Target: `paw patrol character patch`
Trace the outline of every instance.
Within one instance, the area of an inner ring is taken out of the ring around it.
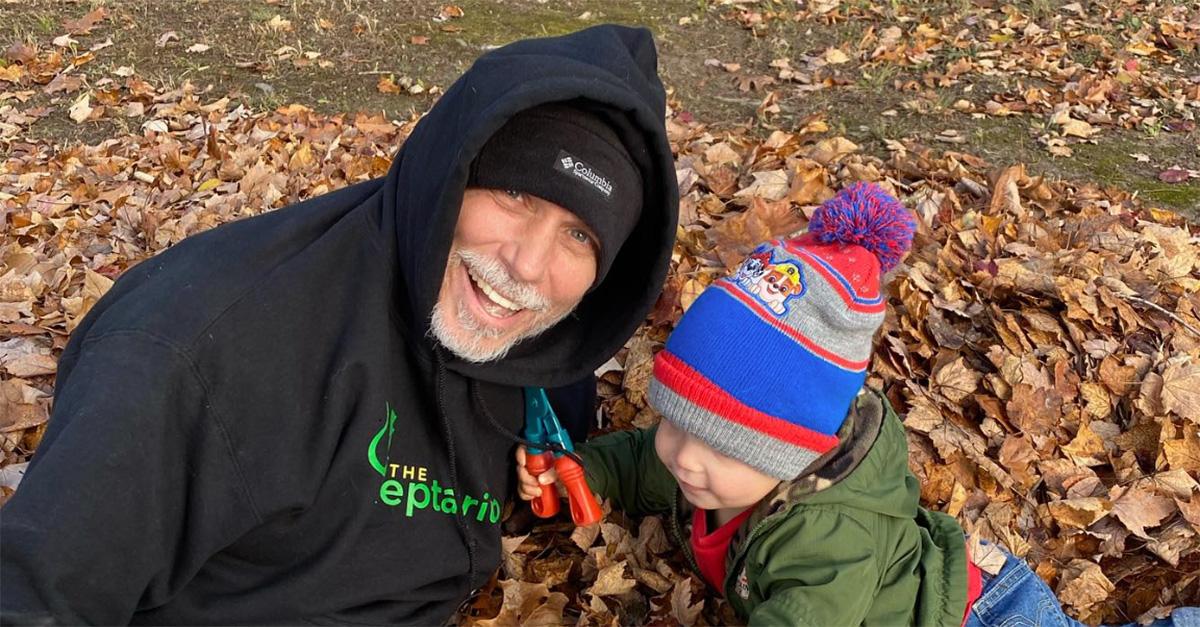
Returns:
[[[748,292],[777,315],[781,316],[787,313],[787,303],[792,299],[802,295],[807,291],[802,268],[798,264],[788,261],[767,264],[756,280],[743,284]]]
[[[743,262],[733,277],[735,282],[746,288],[758,281],[766,272],[768,267],[771,263],[771,256],[769,250],[769,245],[764,244],[755,249]]]

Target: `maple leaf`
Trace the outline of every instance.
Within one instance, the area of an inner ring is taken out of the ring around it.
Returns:
[[[1151,539],[1144,528],[1158,526],[1167,517],[1175,513],[1176,507],[1173,500],[1154,494],[1147,486],[1135,485],[1123,489],[1115,485],[1111,495],[1112,501],[1112,513],[1135,535],[1144,539]]]
[[[704,600],[702,599],[693,604],[692,599],[691,580],[683,579],[676,582],[672,589],[670,600],[671,604],[671,615],[681,626],[688,627],[695,624],[704,606]]]
[[[1162,374],[1161,402],[1164,410],[1172,412],[1195,423],[1200,425],[1200,362],[1195,363],[1177,362],[1171,364]]]
[[[952,404],[959,404],[967,397],[974,393],[977,387],[980,375],[968,366],[962,356],[946,364],[937,370],[932,378],[938,392],[948,399]]]

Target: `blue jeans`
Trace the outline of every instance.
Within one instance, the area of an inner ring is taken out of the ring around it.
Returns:
[[[971,608],[965,627],[1080,627],[1084,625],[1066,615],[1054,593],[1032,570],[1024,560],[1007,555],[1006,563],[997,575],[982,574],[982,593]],[[1176,608],[1169,617],[1155,621],[1150,627],[1200,627],[1200,608]]]

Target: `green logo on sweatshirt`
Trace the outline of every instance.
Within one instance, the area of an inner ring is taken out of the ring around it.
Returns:
[[[449,515],[456,515],[460,512],[467,518],[474,516],[477,521],[499,523],[501,507],[498,501],[486,492],[481,499],[464,494],[460,501],[452,488],[441,486],[436,479],[428,481],[428,467],[391,462],[390,455],[397,417],[396,411],[387,405],[385,423],[372,439],[368,449],[368,460],[371,466],[383,479],[379,487],[377,502],[389,507],[403,507],[405,517],[412,517],[414,512],[432,508],[434,512]]]

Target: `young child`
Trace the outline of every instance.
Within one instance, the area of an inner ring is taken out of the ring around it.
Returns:
[[[894,267],[908,250],[916,224],[910,213],[878,186],[862,183],[850,186],[818,209],[805,236],[761,245],[733,276],[713,282],[688,310],[655,360],[649,399],[663,419],[655,428],[603,436],[579,447],[591,488],[630,514],[670,513],[673,539],[684,547],[692,567],[752,625],[983,625],[1000,624],[1073,625],[1047,586],[1021,560],[1007,556],[997,574],[983,573],[969,561],[962,529],[952,517],[920,508],[917,479],[908,471],[905,429],[883,394],[864,387],[874,334],[884,319],[885,304],[880,277]],[[524,470],[524,450],[517,451],[520,496],[528,501],[540,492],[540,482],[554,481],[551,473],[535,479]]]

